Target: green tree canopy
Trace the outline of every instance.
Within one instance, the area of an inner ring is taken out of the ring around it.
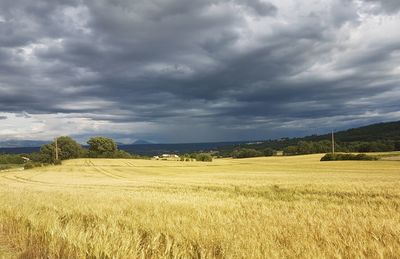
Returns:
[[[113,139],[105,137],[92,137],[87,143],[89,146],[89,151],[91,156],[106,156],[108,157],[117,152],[118,148],[117,145]]]
[[[196,159],[197,161],[208,162],[212,162],[213,159],[211,155],[206,153],[201,153],[196,155]]]
[[[57,143],[59,151],[59,159],[62,160],[78,158],[80,157],[83,151],[81,145],[76,142],[75,140],[70,137],[66,136],[62,136],[62,137],[57,138]]]
[[[66,136],[62,136],[62,137],[57,138],[57,144],[58,150],[59,160],[65,160],[70,159],[79,158],[83,152],[81,145],[80,145],[74,140],[70,137]],[[40,161],[46,163],[54,163],[55,161],[55,142],[53,142],[42,146],[40,150]]]
[[[51,144],[46,144],[42,146],[41,146],[39,154],[39,161],[45,163],[54,163],[55,161],[55,147],[54,143],[49,143]]]
[[[253,149],[244,148],[240,148],[235,150],[232,152],[232,157],[235,158],[243,158],[258,157],[263,156],[263,152]]]

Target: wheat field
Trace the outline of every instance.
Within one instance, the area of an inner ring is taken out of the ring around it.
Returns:
[[[171,161],[84,159],[65,161],[62,166],[46,167],[23,171],[0,172],[0,238],[18,258],[400,258],[400,161],[363,161],[319,162],[321,155],[304,156],[243,159],[216,159],[212,163]]]

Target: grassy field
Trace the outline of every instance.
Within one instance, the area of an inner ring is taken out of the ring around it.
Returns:
[[[61,166],[40,168],[26,171],[0,172],[0,237],[14,252],[22,258],[261,258],[400,258],[400,161],[361,161],[319,162],[321,155],[305,156],[260,158],[236,160],[228,159],[218,159],[211,163],[167,161],[84,159],[67,161]]]

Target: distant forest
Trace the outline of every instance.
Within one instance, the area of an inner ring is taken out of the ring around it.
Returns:
[[[241,144],[230,146],[220,147],[217,151],[218,155],[224,157],[228,157],[232,156],[237,158],[246,157],[267,156],[276,154],[277,151],[283,151],[283,155],[294,155],[320,153],[327,153],[332,150],[331,139],[331,134],[315,135],[300,138],[286,138],[275,140],[262,141],[255,144]],[[339,152],[375,152],[400,151],[400,121],[395,122],[381,123],[358,128],[355,128],[335,133],[335,150]]]
[[[316,135],[299,138],[286,138],[274,140],[261,141],[256,143],[221,143],[220,147],[212,147],[208,144],[201,145],[197,144],[198,148],[197,151],[184,151],[179,152],[176,148],[181,146],[187,149],[191,144],[171,145],[174,151],[168,150],[158,150],[160,145],[146,145],[150,148],[158,148],[156,153],[165,152],[169,152],[179,154],[184,161],[195,159],[202,161],[207,161],[212,160],[212,157],[226,157],[241,158],[280,155],[293,155],[323,153],[328,153],[332,151],[331,138],[331,134]],[[372,152],[400,151],[400,121],[397,122],[381,123],[334,133],[335,135],[335,150],[338,152],[355,152],[359,153]],[[68,137],[59,137],[57,150],[59,155],[59,160],[69,159],[82,157],[123,158],[149,158],[149,156],[137,155],[118,149],[117,145],[112,139],[101,137],[94,137],[89,140],[87,148],[82,147],[74,140]],[[29,166],[45,164],[55,164],[55,151],[56,149],[54,141],[41,147],[39,152],[33,152],[25,154],[0,154],[0,165],[19,164],[24,164],[27,157],[30,161]]]

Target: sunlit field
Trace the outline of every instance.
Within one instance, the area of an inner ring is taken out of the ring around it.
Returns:
[[[210,163],[169,161],[85,159],[67,161],[61,166],[48,167],[22,171],[0,172],[0,242],[20,258],[322,258],[398,258],[400,254],[400,161],[364,161],[318,162],[322,155],[244,159],[217,159]]]

